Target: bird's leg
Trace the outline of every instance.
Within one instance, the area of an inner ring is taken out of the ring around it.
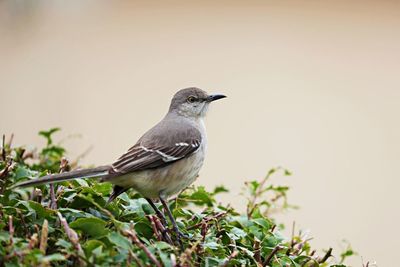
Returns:
[[[146,199],[151,206],[154,210],[161,221],[161,222],[166,229],[167,229],[168,225],[166,219],[164,215],[157,207],[151,199],[147,198]]]
[[[182,250],[183,250],[183,245],[181,241],[181,237],[187,237],[186,235],[179,231],[179,229],[173,216],[168,206],[168,205],[161,195],[160,194],[159,198],[164,208],[167,212],[167,214],[169,218],[170,219],[173,226],[173,228],[176,234],[178,243]]]
[[[157,216],[160,220],[162,225],[163,225],[164,230],[162,231],[162,235],[165,241],[172,244],[172,242],[167,232],[168,230],[168,225],[166,219],[164,215],[157,207],[151,199],[147,198],[146,199],[151,206],[154,210],[156,212]]]

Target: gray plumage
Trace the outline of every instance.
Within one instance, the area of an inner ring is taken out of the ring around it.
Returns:
[[[203,90],[196,88],[186,88],[177,92],[172,99],[168,113],[161,121],[142,136],[137,143],[112,164],[91,169],[77,170],[65,173],[45,176],[39,179],[26,181],[15,185],[21,187],[64,181],[79,178],[92,178],[101,177],[101,181],[114,183],[114,191],[110,198],[111,201],[129,188],[133,188],[147,198],[167,197],[177,193],[191,184],[196,178],[200,169],[203,164],[207,145],[207,138],[203,120],[210,102],[226,96],[220,95],[209,95]]]

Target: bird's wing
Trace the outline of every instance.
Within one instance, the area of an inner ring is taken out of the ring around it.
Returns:
[[[189,133],[186,128],[185,133],[173,131],[168,133],[167,135],[148,136],[140,140],[116,161],[112,164],[109,176],[111,177],[116,175],[120,175],[132,172],[137,171],[162,167],[189,156],[197,150],[200,146],[202,141],[200,132],[196,128],[191,128]],[[106,180],[109,177],[105,177]]]

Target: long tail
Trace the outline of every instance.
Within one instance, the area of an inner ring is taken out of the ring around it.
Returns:
[[[108,174],[109,166],[101,166],[96,168],[77,170],[71,171],[58,174],[53,174],[44,176],[38,179],[30,180],[19,183],[12,186],[11,188],[21,187],[25,187],[43,184],[50,184],[69,180],[73,180],[79,178],[93,178],[100,177],[104,176]]]

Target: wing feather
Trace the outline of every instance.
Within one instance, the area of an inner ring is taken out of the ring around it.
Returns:
[[[186,140],[181,142],[177,142],[169,146],[163,145],[149,146],[145,146],[140,143],[138,143],[124,154],[115,162],[112,165],[110,175],[112,176],[124,174],[135,171],[162,167],[184,158],[195,152],[200,146],[202,140],[195,139],[191,140]]]

